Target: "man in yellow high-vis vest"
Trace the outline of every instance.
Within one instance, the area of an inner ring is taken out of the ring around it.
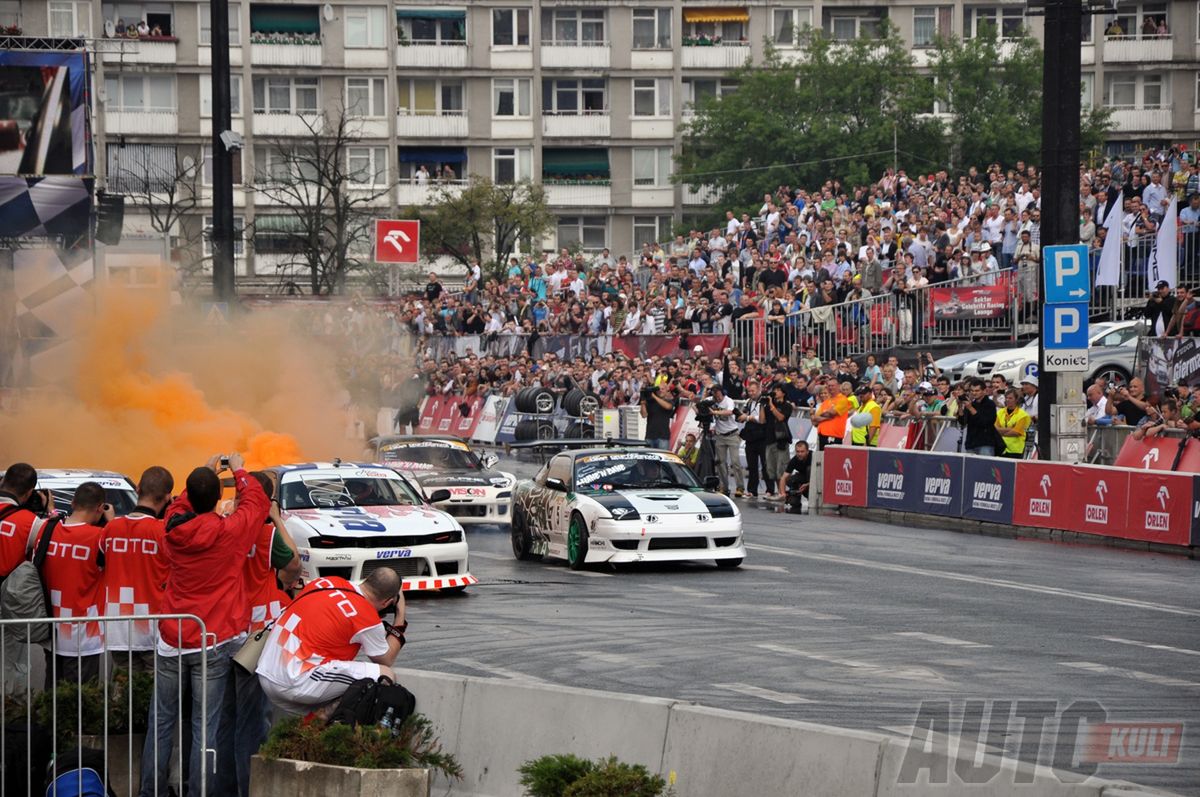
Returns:
[[[1004,446],[1004,451],[999,454],[1003,457],[1018,459],[1023,458],[1028,431],[1032,420],[1028,413],[1020,407],[1020,396],[1015,389],[1010,388],[1005,393],[1005,406],[997,411],[995,426],[997,432],[1000,436]]]

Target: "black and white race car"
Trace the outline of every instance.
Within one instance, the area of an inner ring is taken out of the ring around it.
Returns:
[[[441,489],[449,490],[450,498],[436,502],[436,506],[454,517],[463,525],[482,524],[509,524],[509,504],[516,479],[512,474],[492,469],[498,459],[492,454],[477,455],[466,442],[451,436],[388,436],[375,439],[375,461],[386,464],[419,485],[428,494]]]
[[[513,497],[511,537],[514,555],[521,560],[537,560],[547,556],[565,559],[572,569],[579,569],[588,563],[609,562],[613,563],[714,560],[719,567],[738,567],[746,556],[740,512],[730,498],[703,489],[690,469],[673,453],[646,449],[600,449],[563,452],[556,455],[530,480],[519,483]]]

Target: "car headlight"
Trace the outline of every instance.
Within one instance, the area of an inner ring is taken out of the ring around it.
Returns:
[[[623,507],[616,507],[610,510],[614,519],[622,521],[628,521],[639,520],[640,516],[636,509]]]
[[[1000,362],[994,366],[993,370],[995,371],[1006,370],[1020,365],[1025,360],[1021,359],[1009,359]]]

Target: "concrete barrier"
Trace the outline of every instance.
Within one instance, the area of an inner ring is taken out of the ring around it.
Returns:
[[[433,793],[468,797],[516,797],[522,794],[517,768],[526,761],[548,754],[569,753],[592,759],[612,755],[664,775],[675,772],[679,797],[943,797],[1017,797],[1162,797],[1165,792],[1092,778],[1081,783],[1067,782],[1048,769],[994,756],[984,759],[999,763],[998,772],[983,784],[967,783],[976,747],[934,738],[927,748],[904,738],[704,707],[681,701],[624,695],[524,681],[467,677],[412,670],[397,670],[398,679],[416,695],[418,710],[433,720],[444,750],[454,754],[464,769],[462,781],[435,780]],[[916,768],[915,783],[900,783],[909,744],[925,751]]]

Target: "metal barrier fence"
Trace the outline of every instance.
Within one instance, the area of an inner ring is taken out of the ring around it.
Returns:
[[[1146,292],[1153,289],[1158,277],[1148,272],[1152,252],[1156,244],[1156,235],[1150,234],[1130,238],[1122,242],[1120,283],[1116,286],[1097,286],[1093,289],[1089,313],[1094,321],[1127,319],[1141,314],[1146,302]],[[1192,286],[1200,284],[1200,233],[1194,225],[1181,225],[1177,255],[1177,285]],[[1099,266],[1101,250],[1096,247],[1089,253],[1093,285]]]
[[[192,746],[192,729],[199,728],[199,739],[208,739],[208,648],[199,652],[199,679],[185,678],[180,672],[160,673],[161,658],[152,651],[106,650],[93,656],[59,653],[59,640],[76,634],[108,636],[110,628],[124,632],[123,638],[132,638],[136,624],[178,620],[177,648],[183,648],[184,625],[195,624],[203,641],[210,638],[203,621],[193,614],[161,614],[153,615],[74,618],[0,619],[0,667],[4,680],[4,715],[0,727],[0,797],[46,795],[49,780],[57,780],[57,789],[82,785],[85,750],[98,750],[104,761],[97,773],[117,797],[132,797],[140,793],[155,795],[207,794],[210,759],[215,763],[217,750],[208,747],[185,754]],[[173,705],[172,749],[163,752],[158,728],[160,712]],[[50,625],[49,643],[27,644],[32,628],[41,624]],[[154,759],[149,789],[141,789],[148,751]],[[197,691],[200,716],[185,722]],[[189,778],[199,778],[199,792],[182,787]],[[35,688],[34,681],[40,673],[48,688]],[[145,722],[145,740],[139,740],[140,720]],[[168,768],[167,782],[160,782],[160,770]],[[48,751],[50,767],[41,766]],[[49,750],[40,747],[48,735]],[[96,677],[84,673],[95,668]]]

